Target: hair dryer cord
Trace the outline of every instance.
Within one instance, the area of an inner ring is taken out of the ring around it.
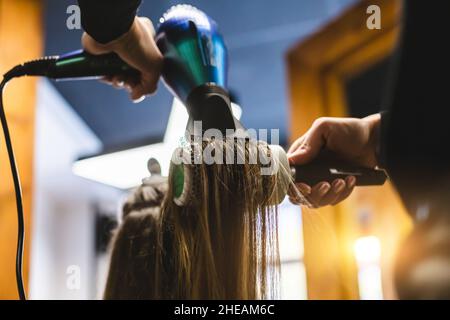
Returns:
[[[24,222],[23,209],[21,185],[18,171],[13,150],[13,148],[9,131],[3,103],[3,91],[6,84],[10,79],[7,77],[2,80],[0,84],[0,118],[4,136],[10,164],[14,185],[16,201],[18,224],[17,250],[16,253],[16,277],[18,293],[21,300],[26,300],[25,290],[24,289],[22,275],[22,264],[24,240]]]

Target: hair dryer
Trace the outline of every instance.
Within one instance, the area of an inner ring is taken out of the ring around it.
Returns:
[[[218,32],[217,24],[203,12],[190,5],[178,5],[173,7],[162,16],[156,36],[157,45],[164,57],[162,76],[169,90],[183,102],[188,110],[189,116],[187,132],[193,134],[193,121],[202,121],[202,131],[212,128],[220,130],[225,136],[227,128],[235,130],[243,127],[232,114],[230,98],[226,90],[227,84],[227,71],[228,63],[227,51],[222,37]]]

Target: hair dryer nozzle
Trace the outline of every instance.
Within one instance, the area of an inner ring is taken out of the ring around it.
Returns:
[[[242,133],[244,129],[240,122],[233,115],[231,105],[231,101],[227,92],[222,88],[213,84],[205,84],[193,90],[187,99],[186,105],[189,115],[189,119],[187,127],[187,133],[191,135],[197,134],[201,134],[210,129],[216,129],[224,136],[235,134],[237,129],[242,129]],[[201,132],[196,131],[194,127],[196,121],[201,121]]]

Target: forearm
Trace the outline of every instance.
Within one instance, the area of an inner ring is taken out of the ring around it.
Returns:
[[[78,0],[81,11],[82,21],[82,26],[87,33],[98,42],[105,44],[118,38],[128,32],[133,23],[138,8],[142,0]]]

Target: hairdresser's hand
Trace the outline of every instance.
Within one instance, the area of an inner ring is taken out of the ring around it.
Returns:
[[[102,54],[110,52],[115,52],[126,62],[131,66],[139,70],[141,74],[139,78],[125,78],[118,76],[103,79],[117,88],[126,88],[130,93],[131,99],[136,102],[142,101],[145,96],[152,94],[156,91],[157,85],[161,70],[163,58],[157,47],[154,38],[155,31],[152,23],[148,18],[136,17],[129,31],[119,38],[106,44],[99,43],[85,32],[82,37],[82,44],[85,50],[93,54]]]
[[[288,157],[291,164],[301,165],[311,162],[319,153],[324,148],[333,152],[343,159],[347,160],[359,165],[369,167],[373,167],[377,166],[376,152],[378,141],[378,129],[380,121],[380,115],[376,114],[362,119],[350,118],[318,118],[307,132],[293,143],[288,152]],[[298,182],[297,186],[313,207],[318,207],[337,204],[349,196],[353,190],[356,180],[354,176],[350,176],[345,179],[336,179],[331,184],[327,182],[321,182],[313,186]],[[295,199],[291,197],[291,202],[299,204],[300,199]]]

